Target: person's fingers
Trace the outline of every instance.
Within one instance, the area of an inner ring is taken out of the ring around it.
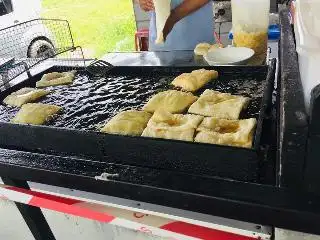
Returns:
[[[154,5],[152,0],[148,0],[150,1],[146,1],[146,7],[148,10],[149,11],[154,10]]]
[[[139,0],[139,4],[141,9],[145,11],[146,11],[146,0]]]
[[[154,7],[153,0],[140,0],[139,3],[140,3],[140,7],[145,11],[150,11],[154,10]]]
[[[140,7],[145,11],[150,11],[154,10],[154,7],[151,5],[145,5]]]
[[[154,4],[153,0],[149,0],[148,3],[149,3],[149,7],[153,10],[154,10]]]

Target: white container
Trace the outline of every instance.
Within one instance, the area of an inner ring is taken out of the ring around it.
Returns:
[[[253,50],[249,48],[239,47],[228,47],[226,48],[220,48],[216,49],[213,51],[209,51],[204,57],[208,64],[212,66],[219,65],[243,65],[247,63],[254,54]]]
[[[308,112],[309,112],[311,92],[314,87],[320,84],[320,0],[297,0],[295,4],[295,11],[294,24],[296,39],[296,49],[298,54],[299,60],[299,64],[301,79],[303,87],[304,92],[305,104]]]
[[[234,41],[234,45],[238,47],[245,47],[250,48],[255,51],[256,55],[266,54],[267,50],[268,34],[269,19],[270,5],[270,0],[232,0],[232,17]]]

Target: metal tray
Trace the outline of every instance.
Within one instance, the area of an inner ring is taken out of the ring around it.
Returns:
[[[265,66],[251,67],[214,67],[220,74],[219,79],[206,87],[195,95],[201,94],[204,89],[215,89],[220,91],[252,97],[249,109],[242,114],[242,118],[251,117],[256,117],[258,121],[254,142],[254,147],[250,149],[158,139],[102,134],[96,131],[98,126],[120,111],[131,108],[141,108],[149,97],[160,91],[170,88],[169,84],[174,77],[184,72],[189,72],[198,68],[192,67],[181,67],[177,68],[165,67],[117,67],[111,70],[105,78],[94,77],[83,69],[79,69],[76,79],[73,85],[69,87],[64,86],[52,88],[56,92],[40,101],[46,103],[53,103],[64,107],[64,113],[59,118],[45,126],[35,126],[12,124],[7,121],[16,113],[18,109],[0,105],[0,146],[11,149],[62,155],[85,157],[89,160],[100,161],[181,171],[195,174],[224,177],[247,181],[256,181],[259,164],[259,146],[265,110],[270,102],[274,78],[274,67],[272,64],[269,68]],[[40,79],[43,74],[48,72],[59,71],[61,67],[55,66],[15,86],[0,92],[0,102],[10,93],[26,86],[35,86],[35,82]]]

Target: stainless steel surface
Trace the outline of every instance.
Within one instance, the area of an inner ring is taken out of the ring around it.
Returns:
[[[102,60],[106,61],[116,66],[208,66],[207,62],[203,58],[202,56],[195,56],[194,51],[172,51],[170,52],[132,52],[128,53],[120,52],[109,53],[103,56]],[[271,50],[270,58],[277,58],[278,48],[278,41],[270,41],[268,44]]]
[[[205,61],[202,56],[200,57],[195,56],[193,51],[172,51],[170,52],[142,52],[120,53],[121,52],[115,53],[110,53],[101,58],[106,61],[116,66],[209,66]]]

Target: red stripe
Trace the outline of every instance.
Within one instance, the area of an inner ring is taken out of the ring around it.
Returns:
[[[38,197],[33,197],[29,203],[29,205],[48,209],[60,212],[74,215],[102,222],[104,222],[108,223],[115,219],[116,218],[112,216],[107,214],[94,211],[85,208],[67,204],[51,200]]]
[[[54,201],[60,202],[68,205],[72,205],[77,203],[81,203],[82,201],[77,200],[73,199],[56,196],[48,194],[38,192],[24,189],[15,187],[7,186],[6,185],[6,189],[9,189],[14,191],[23,193],[32,195],[36,197],[43,198]]]
[[[14,191],[23,193],[34,196],[29,203],[29,205],[48,209],[60,212],[74,215],[98,221],[108,223],[115,219],[113,216],[103,213],[98,212],[81,207],[72,205],[78,203],[82,203],[82,201],[52,195],[29,190],[13,187],[6,187],[6,188]],[[256,238],[242,236],[235,234],[222,231],[199,226],[182,222],[175,222],[164,225],[160,228],[166,230],[173,232],[178,233],[192,237],[199,238],[205,240],[249,240],[260,239]]]
[[[216,230],[204,227],[186,223],[182,222],[172,222],[161,227],[161,229],[167,230],[173,232],[183,234],[192,237],[199,238],[205,240],[249,240],[258,239],[260,238],[255,238],[243,236],[218,230]]]
[[[78,216],[87,218],[98,221],[105,222],[111,222],[115,217],[107,214],[98,212],[81,207],[76,206],[73,204],[82,203],[82,201],[52,195],[38,192],[9,186],[5,188],[11,190],[18,192],[27,194],[33,196],[33,197],[29,203],[29,205],[54,210],[60,212],[71,214]]]

